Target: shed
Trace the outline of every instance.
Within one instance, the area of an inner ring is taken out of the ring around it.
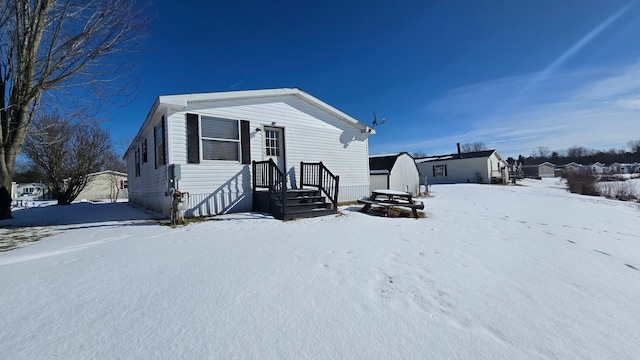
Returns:
[[[410,193],[416,197],[419,193],[420,188],[419,173],[414,158],[406,152],[380,155],[373,155],[369,157],[370,177],[370,190],[383,189],[388,189],[402,191]]]

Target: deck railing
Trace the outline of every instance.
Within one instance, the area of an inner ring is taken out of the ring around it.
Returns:
[[[253,173],[253,189],[264,188],[268,189],[270,193],[274,194],[279,201],[281,202],[283,215],[286,213],[286,190],[287,192],[285,174],[280,170],[275,162],[271,159],[264,161],[252,161]]]
[[[336,176],[328,170],[322,162],[314,163],[310,163],[300,162],[300,178],[301,186],[311,186],[316,187],[326,195],[331,202],[334,209],[337,209],[338,203],[339,176]]]

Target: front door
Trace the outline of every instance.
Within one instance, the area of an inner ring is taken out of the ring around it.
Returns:
[[[280,170],[285,171],[284,144],[284,129],[276,127],[264,127],[264,149],[265,159],[273,159],[277,165]]]

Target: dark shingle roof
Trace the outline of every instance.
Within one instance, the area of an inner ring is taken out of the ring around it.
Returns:
[[[457,154],[451,154],[434,156],[430,156],[422,158],[417,158],[415,162],[426,162],[444,160],[448,160],[463,159],[483,157],[488,157],[497,150],[494,149],[492,150],[487,150],[474,152],[470,152]]]

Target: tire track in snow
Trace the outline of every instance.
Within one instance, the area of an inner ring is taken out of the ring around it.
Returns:
[[[40,253],[25,255],[21,255],[8,257],[0,260],[0,266],[13,264],[21,262],[39,259],[54,256],[65,254],[80,250],[97,245],[98,245],[128,238],[134,236],[127,234],[103,239],[90,242],[67,247],[63,249],[59,250]]]

